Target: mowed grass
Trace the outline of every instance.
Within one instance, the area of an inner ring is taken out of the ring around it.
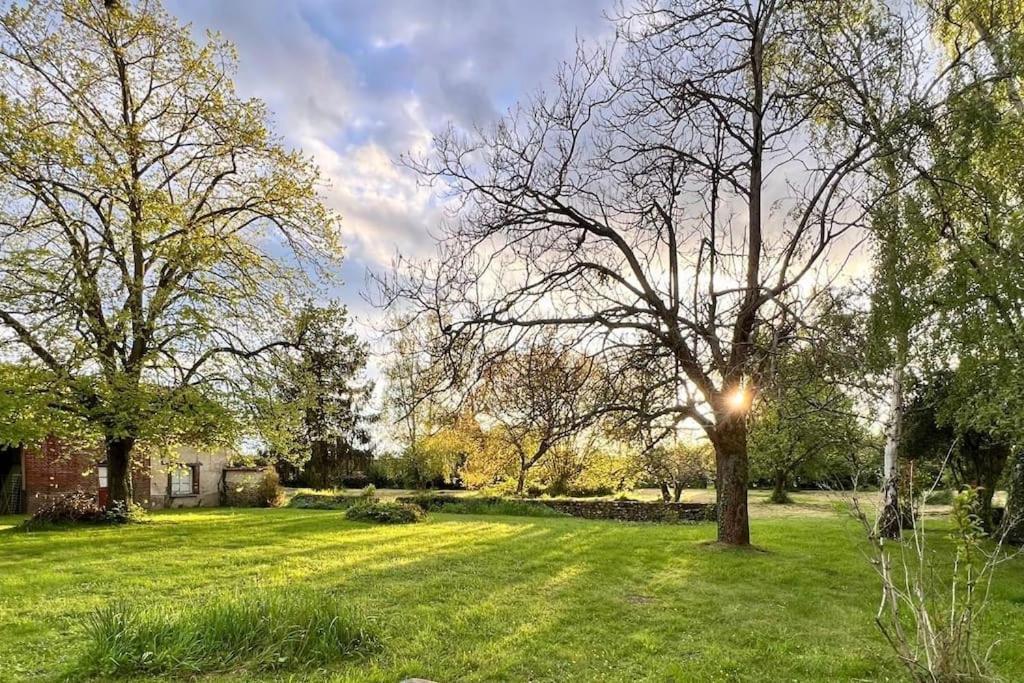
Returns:
[[[878,583],[863,555],[861,534],[855,523],[829,512],[821,501],[808,498],[781,511],[756,502],[752,533],[761,551],[734,551],[713,546],[714,525],[675,526],[630,524],[573,519],[431,514],[425,523],[399,526],[377,526],[346,521],[341,511],[204,509],[156,513],[149,524],[117,528],[85,528],[25,533],[11,529],[19,518],[0,518],[0,681],[79,679],[76,666],[87,651],[86,624],[93,611],[115,601],[137,602],[175,614],[255,591],[309,590],[339,597],[373,619],[383,642],[377,655],[299,672],[232,672],[203,680],[397,681],[414,675],[439,681],[486,681],[901,680],[902,674],[873,625]],[[1002,567],[983,635],[1001,639],[993,657],[1004,680],[1024,680],[1024,563],[1017,560]]]

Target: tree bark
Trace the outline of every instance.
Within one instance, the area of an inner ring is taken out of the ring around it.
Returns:
[[[773,490],[770,499],[772,503],[780,504],[789,502],[787,491],[788,476],[786,471],[780,469],[775,473]]]
[[[681,498],[684,488],[683,482],[678,481],[674,484],[673,491],[673,501],[677,503],[680,502]]]
[[[718,513],[718,541],[724,544],[738,546],[746,546],[750,544],[747,491],[748,476],[747,429],[744,415],[727,415],[720,419],[714,431],[713,443],[716,457],[716,497]]]
[[[1002,523],[1007,527],[1006,540],[1011,543],[1024,545],[1024,449],[1018,449],[1013,455],[1010,465],[1011,469],[1010,473],[1009,490],[1007,502]]]
[[[659,482],[663,502],[671,502],[671,493],[668,484],[664,481]]]
[[[902,517],[900,509],[898,483],[899,478],[897,457],[902,428],[903,406],[903,369],[901,361],[893,366],[890,393],[890,411],[889,420],[886,430],[886,441],[884,449],[882,504],[877,525],[877,533],[882,537],[892,539],[900,539],[902,529]]]
[[[105,438],[109,504],[113,505],[119,503],[129,507],[133,501],[132,479],[131,472],[131,453],[134,447],[135,439],[131,437],[117,437],[109,436]]]
[[[524,490],[525,486],[525,479],[527,472],[527,468],[525,463],[521,463],[517,479],[516,494],[520,496],[523,495]]]

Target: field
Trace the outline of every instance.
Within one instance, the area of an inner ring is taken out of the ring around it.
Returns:
[[[831,512],[827,500],[805,494],[797,505],[774,508],[756,500],[752,532],[759,551],[724,550],[709,543],[715,534],[712,524],[685,526],[642,525],[560,518],[436,515],[419,525],[388,527],[351,523],[334,511],[209,509],[155,513],[148,524],[118,528],[77,528],[25,533],[14,528],[20,518],[0,518],[0,681],[78,679],[75,667],[84,647],[83,617],[108,601],[126,599],[174,610],[207,603],[257,587],[285,590],[296,586],[342,596],[375,619],[385,642],[381,653],[329,670],[256,675],[232,673],[203,680],[283,680],[396,681],[412,675],[442,681],[703,680],[901,680],[901,673],[872,624],[878,584],[862,553],[861,533],[853,522]],[[999,636],[994,659],[1005,680],[1024,680],[1024,561],[1004,565],[984,631]]]

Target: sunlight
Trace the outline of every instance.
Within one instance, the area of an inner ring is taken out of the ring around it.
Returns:
[[[730,407],[736,412],[745,411],[749,406],[750,398],[749,393],[745,388],[741,386],[732,391],[729,395],[727,400]]]

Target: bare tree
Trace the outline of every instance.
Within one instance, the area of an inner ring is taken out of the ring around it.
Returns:
[[[516,475],[516,494],[522,494],[529,471],[561,447],[566,445],[594,422],[604,402],[600,397],[602,376],[599,366],[591,359],[572,349],[562,348],[543,339],[524,349],[508,352],[497,357],[482,370],[480,385],[474,397],[476,408],[484,419],[493,422],[491,433],[501,445],[501,450],[511,455]]]
[[[401,264],[386,293],[448,322],[437,331],[451,341],[500,339],[507,349],[538,329],[556,330],[614,367],[656,368],[662,375],[642,389],[659,400],[612,402],[607,409],[634,413],[643,420],[692,421],[705,431],[715,450],[719,541],[739,546],[750,543],[747,506],[747,408],[771,348],[799,328],[799,304],[806,302],[805,282],[827,280],[852,247],[851,227],[860,224],[866,209],[851,199],[877,147],[862,126],[833,125],[823,132],[822,121],[840,121],[831,89],[838,77],[833,59],[839,53],[846,71],[867,70],[876,35],[855,36],[859,51],[823,44],[840,33],[821,28],[828,22],[853,21],[831,3],[652,0],[617,17],[618,41],[608,49],[584,50],[558,72],[554,93],[537,95],[492,128],[467,134],[452,129],[436,137],[432,156],[409,162],[427,178],[445,184],[458,209],[443,231],[440,257],[432,263]]]

